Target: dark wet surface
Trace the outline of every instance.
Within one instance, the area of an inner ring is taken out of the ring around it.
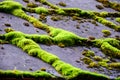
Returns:
[[[39,59],[32,57],[28,55],[20,49],[13,45],[7,44],[1,45],[0,43],[0,47],[4,47],[4,49],[0,49],[0,69],[6,70],[9,69],[14,70],[12,69],[25,70],[29,70],[30,72],[31,68],[33,71],[38,70],[42,68],[46,68],[47,72],[54,73],[52,74],[59,75],[50,65],[44,62]],[[74,47],[69,47],[61,48],[55,45],[48,46],[43,44],[40,44],[41,48],[49,52],[58,56],[62,60],[76,67],[80,68],[84,70],[88,70],[94,72],[105,74],[112,77],[116,77],[120,75],[120,70],[115,69],[113,70],[109,70],[105,68],[102,67],[98,68],[87,68],[87,65],[83,63],[80,59],[84,57],[81,53],[84,49],[91,50],[95,52],[95,56],[96,55],[106,58],[109,56],[105,56],[100,50],[100,49],[93,47],[78,46]],[[64,16],[60,16],[62,19],[58,21],[55,21],[51,20],[51,17],[55,15],[50,15],[46,17],[47,19],[46,24],[66,30],[70,31],[80,36],[85,37],[93,36],[96,38],[102,38],[104,37],[102,32],[100,32],[104,29],[110,30],[111,31],[111,35],[107,37],[115,37],[116,35],[120,35],[120,32],[116,32],[116,31],[105,26],[101,24],[96,22],[96,25],[90,22],[94,20],[81,18],[83,20],[79,21],[77,20],[73,21],[72,18],[73,17]],[[25,26],[23,22],[28,23],[27,21],[21,19],[9,14],[3,13],[0,12],[0,34],[2,34],[4,33],[4,29],[8,27],[4,25],[6,24],[6,23],[11,25],[11,28],[13,28],[16,30],[24,32],[24,33],[33,34],[37,33],[38,34],[47,34],[44,31],[33,27],[33,25],[29,23],[29,26]],[[105,8],[102,10],[97,9],[96,6],[98,4],[102,4],[100,3],[99,3],[94,0],[58,0],[47,0],[54,4],[58,4],[61,1],[65,2],[68,5],[65,7],[77,7],[81,9],[98,11],[102,11],[115,12],[115,10],[109,8]],[[119,23],[115,22],[115,18],[111,19],[112,18],[106,18],[109,20],[117,24],[118,25],[120,25]],[[21,0],[17,0],[21,3],[25,6],[26,6],[26,3]],[[37,18],[39,18],[39,15],[27,13],[27,14],[35,16]],[[118,58],[117,61],[120,61]],[[77,62],[78,60],[79,62],[79,63]],[[3,0],[0,0],[1,1]],[[115,0],[116,1],[118,0]],[[119,3],[119,0],[118,1]]]

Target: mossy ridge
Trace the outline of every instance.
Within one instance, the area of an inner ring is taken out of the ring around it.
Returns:
[[[25,37],[29,39],[31,39],[36,42],[39,43],[50,45],[54,43],[53,39],[51,39],[53,38],[47,35],[32,34],[30,35],[31,34],[26,34],[26,36]]]
[[[56,45],[57,44],[61,43],[64,44],[66,46],[80,45],[86,44],[84,43],[88,40],[85,38],[80,37],[75,34],[68,31],[63,30],[58,28],[51,28],[50,31],[49,35],[52,37]]]
[[[107,38],[103,39],[97,39],[92,41],[93,45],[100,48],[105,54],[110,56],[113,57],[120,58],[120,49],[119,51],[120,47],[120,41],[113,38]]]
[[[13,78],[17,77],[15,78],[22,77],[20,78],[28,77],[41,78],[43,78],[47,80],[51,80],[52,77],[52,79],[56,78],[56,77],[49,73],[43,71],[39,71],[31,72],[27,71],[13,70],[0,70],[0,76],[3,77],[15,77]]]
[[[120,12],[107,12],[105,11],[101,12],[97,12],[93,11],[93,13],[97,16],[105,18],[106,17],[120,17]]]
[[[111,56],[112,57],[120,58],[120,50],[112,46],[107,42],[104,42],[101,46],[101,50],[107,55]]]
[[[94,51],[88,50],[84,50],[83,52],[82,50],[82,55],[87,56],[85,57],[90,57],[93,56],[91,57],[95,56],[95,55]]]
[[[47,35],[40,35],[36,34],[30,35],[26,35],[26,38],[31,38],[29,39],[35,40],[33,41],[40,43],[38,42],[45,44],[49,44],[47,45],[52,44],[58,44],[56,45],[63,44],[65,46],[69,46],[82,45],[86,44],[87,40],[88,39],[80,37],[75,34],[68,31],[63,30],[58,28],[50,28],[49,36]]]
[[[15,42],[12,44],[16,45],[24,50],[24,48],[26,52],[30,55],[37,57],[50,64],[59,72],[66,78],[69,79],[73,79],[77,77],[78,75],[76,74],[79,74],[79,76],[82,75],[84,75],[84,80],[85,78],[85,76],[89,76],[91,79],[92,80],[97,79],[99,80],[99,78],[104,80],[108,80],[108,77],[105,76],[101,74],[98,74],[85,71],[79,69],[74,67],[73,66],[62,61],[56,56],[41,49],[38,44],[37,44],[33,41],[29,39],[27,39],[24,37],[22,36],[25,34],[21,33],[21,36],[16,37],[14,38],[10,38],[12,39],[8,41],[12,42],[10,43]],[[15,32],[17,33],[17,31],[14,31],[12,32],[7,33],[4,35],[8,35],[7,36],[12,33],[12,35],[15,35]],[[86,80],[89,80],[89,78],[86,78]],[[35,47],[30,47],[33,46]],[[61,71],[62,68],[62,73]]]
[[[120,31],[120,26],[115,24],[114,23],[103,18],[102,17],[94,16],[94,20],[95,20],[100,23],[111,28],[115,29],[116,31]]]
[[[70,80],[109,80],[106,76],[99,74],[87,71],[82,70],[78,68],[76,68],[72,66],[69,64],[64,63],[63,61],[57,60],[58,61],[54,62],[52,66],[56,68],[55,69],[63,75],[64,75],[64,77]]]
[[[29,16],[22,10],[23,8],[22,4],[19,3],[14,1],[2,1],[4,2],[0,2],[1,7],[0,5],[0,11],[12,14],[13,15],[21,18],[26,20],[34,25],[34,27],[36,27],[44,30],[48,29],[48,26],[40,22],[40,21],[33,17]],[[42,9],[43,11],[43,8]]]
[[[118,48],[119,50],[120,48],[120,41],[113,38],[103,38],[99,39],[96,39],[90,42],[94,43],[92,44],[95,46],[100,48],[103,43],[106,42],[107,42],[111,45]]]
[[[22,4],[21,4],[18,2],[16,2],[12,0],[5,0],[7,1],[0,2],[0,11],[7,12],[7,13],[11,13],[15,10],[18,9],[22,9]]]
[[[9,42],[7,41],[3,40],[6,38],[2,35],[4,34],[0,34],[0,44],[5,44]]]

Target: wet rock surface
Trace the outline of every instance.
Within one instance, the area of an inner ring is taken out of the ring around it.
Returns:
[[[53,16],[57,16],[59,15],[48,15],[50,16],[46,16],[46,21],[42,20],[42,22],[54,27],[63,29],[74,33],[82,37],[88,38],[88,37],[92,36],[96,38],[105,38],[110,37],[115,38],[115,37],[120,35],[120,32],[116,32],[115,30],[107,27],[91,19],[82,18],[79,20],[73,20],[73,18],[69,16],[64,16],[60,15],[59,17],[61,18],[61,19],[57,21],[54,21],[50,18]],[[41,60],[30,56],[17,47],[13,45],[7,44],[0,44],[0,69],[4,70],[8,70],[8,69],[12,70],[16,68],[16,69],[20,70],[24,70],[33,71],[38,70],[42,68],[45,68],[47,72],[51,73],[55,75],[60,76],[60,74],[50,65],[46,63]],[[86,47],[84,46],[80,46],[66,47],[62,48],[55,45],[50,45],[50,46],[42,44],[40,44],[40,45],[42,49],[47,51],[56,55],[62,60],[78,68],[82,68],[81,69],[90,71],[104,74],[114,78],[119,76],[120,74],[120,69],[113,69],[111,70],[101,66],[97,68],[88,68],[88,65],[84,63],[81,59],[85,57],[85,56],[81,54],[83,50],[91,50],[95,52],[95,55],[100,56],[105,59],[109,59],[109,56],[104,55],[104,53],[98,48],[90,46]],[[36,28],[34,28],[32,24],[24,20],[9,14],[4,13],[0,12],[0,34],[4,34],[5,33],[4,29],[8,27],[10,27],[18,31],[20,31],[29,34],[48,34],[44,31]],[[80,1],[78,0],[58,0],[60,1],[54,0],[47,0],[50,2],[54,4],[58,4],[61,1],[65,3],[66,3],[66,7],[75,7],[86,10],[91,10],[100,12],[102,11],[115,12],[119,12],[110,8],[106,8],[100,9],[96,8],[96,5],[100,5],[102,4],[94,0],[85,1],[85,0]],[[109,30],[111,33],[112,34],[106,37],[102,32],[102,30]],[[116,22],[114,17],[108,17],[110,18],[106,18],[106,19],[115,23],[118,25],[120,25],[120,23]],[[26,13],[35,17],[38,19],[39,19],[40,14],[28,13],[30,12]],[[26,3],[21,0],[16,0],[21,3],[25,6],[28,4]],[[111,63],[113,59],[113,61],[120,62],[120,59],[118,59],[112,58]],[[119,3],[120,3],[120,1],[118,0],[109,0],[111,1],[115,1]],[[36,3],[40,5],[38,2]],[[31,1],[33,0],[29,0]]]

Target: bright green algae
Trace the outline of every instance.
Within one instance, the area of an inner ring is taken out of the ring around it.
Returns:
[[[109,80],[109,78],[108,77],[104,75],[91,72],[82,70],[78,68],[74,67],[73,66],[62,61],[56,56],[51,53],[49,53],[41,49],[40,46],[30,39],[25,38],[25,34],[21,32],[17,31],[14,31],[7,33],[3,35],[5,38],[5,40],[7,40],[12,44],[16,45],[22,49],[30,55],[36,57],[37,57],[46,62],[50,64],[60,73],[67,79],[74,80],[80,79],[91,80],[102,80],[100,79],[105,80]],[[13,37],[9,37],[12,35],[13,35]]]

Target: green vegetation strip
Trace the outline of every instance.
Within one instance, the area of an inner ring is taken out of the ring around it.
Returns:
[[[9,13],[21,18],[26,20],[33,24],[34,26],[35,27],[45,30],[48,32],[50,31],[48,30],[52,27],[50,26],[49,26],[45,24],[44,24],[35,18],[27,15],[23,10],[24,10],[24,7],[20,3],[13,1],[10,0],[9,2],[9,0],[7,1],[0,2],[0,11]],[[66,14],[71,13],[72,15],[74,10],[76,13],[73,13],[77,16],[83,16],[81,17],[85,16],[89,17],[97,21],[98,22],[103,24],[104,25],[114,29],[117,31],[120,31],[120,26],[115,24],[114,23],[107,20],[101,17],[95,15],[94,12],[90,11],[81,10],[81,9],[72,8],[68,8],[64,9],[61,8],[59,9],[54,10],[59,14],[64,14],[62,15]],[[41,7],[38,7],[33,9],[36,13],[43,13],[41,12],[46,13],[49,11],[45,8]],[[71,10],[72,12],[72,13],[70,12]]]
[[[13,70],[0,70],[0,76],[3,77],[15,77],[13,78],[17,77],[16,78],[20,77],[24,78],[25,77],[40,78],[43,78],[47,80],[53,79],[56,77],[48,73],[43,71],[39,71],[31,72],[27,71]]]
[[[5,40],[10,42],[10,43],[15,45],[22,49],[24,51],[28,53],[29,55],[40,58],[42,60],[50,64],[61,74],[67,79],[74,80],[82,79],[87,80],[109,80],[109,78],[107,76],[100,74],[87,71],[82,70],[78,68],[74,67],[71,65],[62,61],[56,56],[51,53],[45,51],[41,49],[39,45],[32,40],[30,39],[25,38],[25,34],[21,32],[17,31],[11,31],[13,32],[9,32],[3,35],[3,39],[5,39]]]
[[[89,41],[85,38],[80,37],[68,31],[63,30],[58,28],[54,28],[45,24],[44,24],[35,18],[27,15],[22,9],[23,9],[23,7],[20,3],[13,1],[10,0],[6,1],[0,2],[0,11],[9,13],[26,20],[33,24],[35,28],[36,27],[46,31],[50,35],[42,35],[32,34],[34,35],[25,34],[21,32],[8,30],[6,34],[0,36],[1,40],[2,38],[1,42],[6,41],[10,42],[10,43],[15,45],[22,49],[24,51],[28,53],[29,55],[40,58],[42,60],[50,64],[60,73],[67,79],[74,80],[82,79],[87,80],[109,80],[109,78],[108,77],[104,75],[91,72],[82,70],[64,62],[59,59],[60,58],[56,56],[51,53],[45,51],[40,48],[40,46],[36,43],[34,42],[39,42],[45,44],[56,44],[64,47],[65,46],[73,46],[79,44],[77,45],[82,45],[88,42],[92,43],[92,45],[93,45],[100,48],[108,55],[115,57],[120,58],[120,41],[112,38],[101,39],[97,39]],[[89,11],[86,11],[75,8],[69,8],[67,9],[57,9],[57,10],[59,14],[63,14],[73,10],[76,11],[77,14],[75,15],[80,16],[86,16],[86,15],[101,23],[114,29],[119,31],[120,30],[120,26],[118,26],[111,22],[101,17],[96,16],[93,12]],[[36,13],[47,13],[50,11],[42,7],[36,7],[38,8],[34,8]],[[42,2],[47,1],[45,0],[41,0]]]
[[[120,4],[116,2],[111,2],[108,0],[95,0],[102,3],[104,5],[102,6],[109,7],[115,10],[120,11]]]

